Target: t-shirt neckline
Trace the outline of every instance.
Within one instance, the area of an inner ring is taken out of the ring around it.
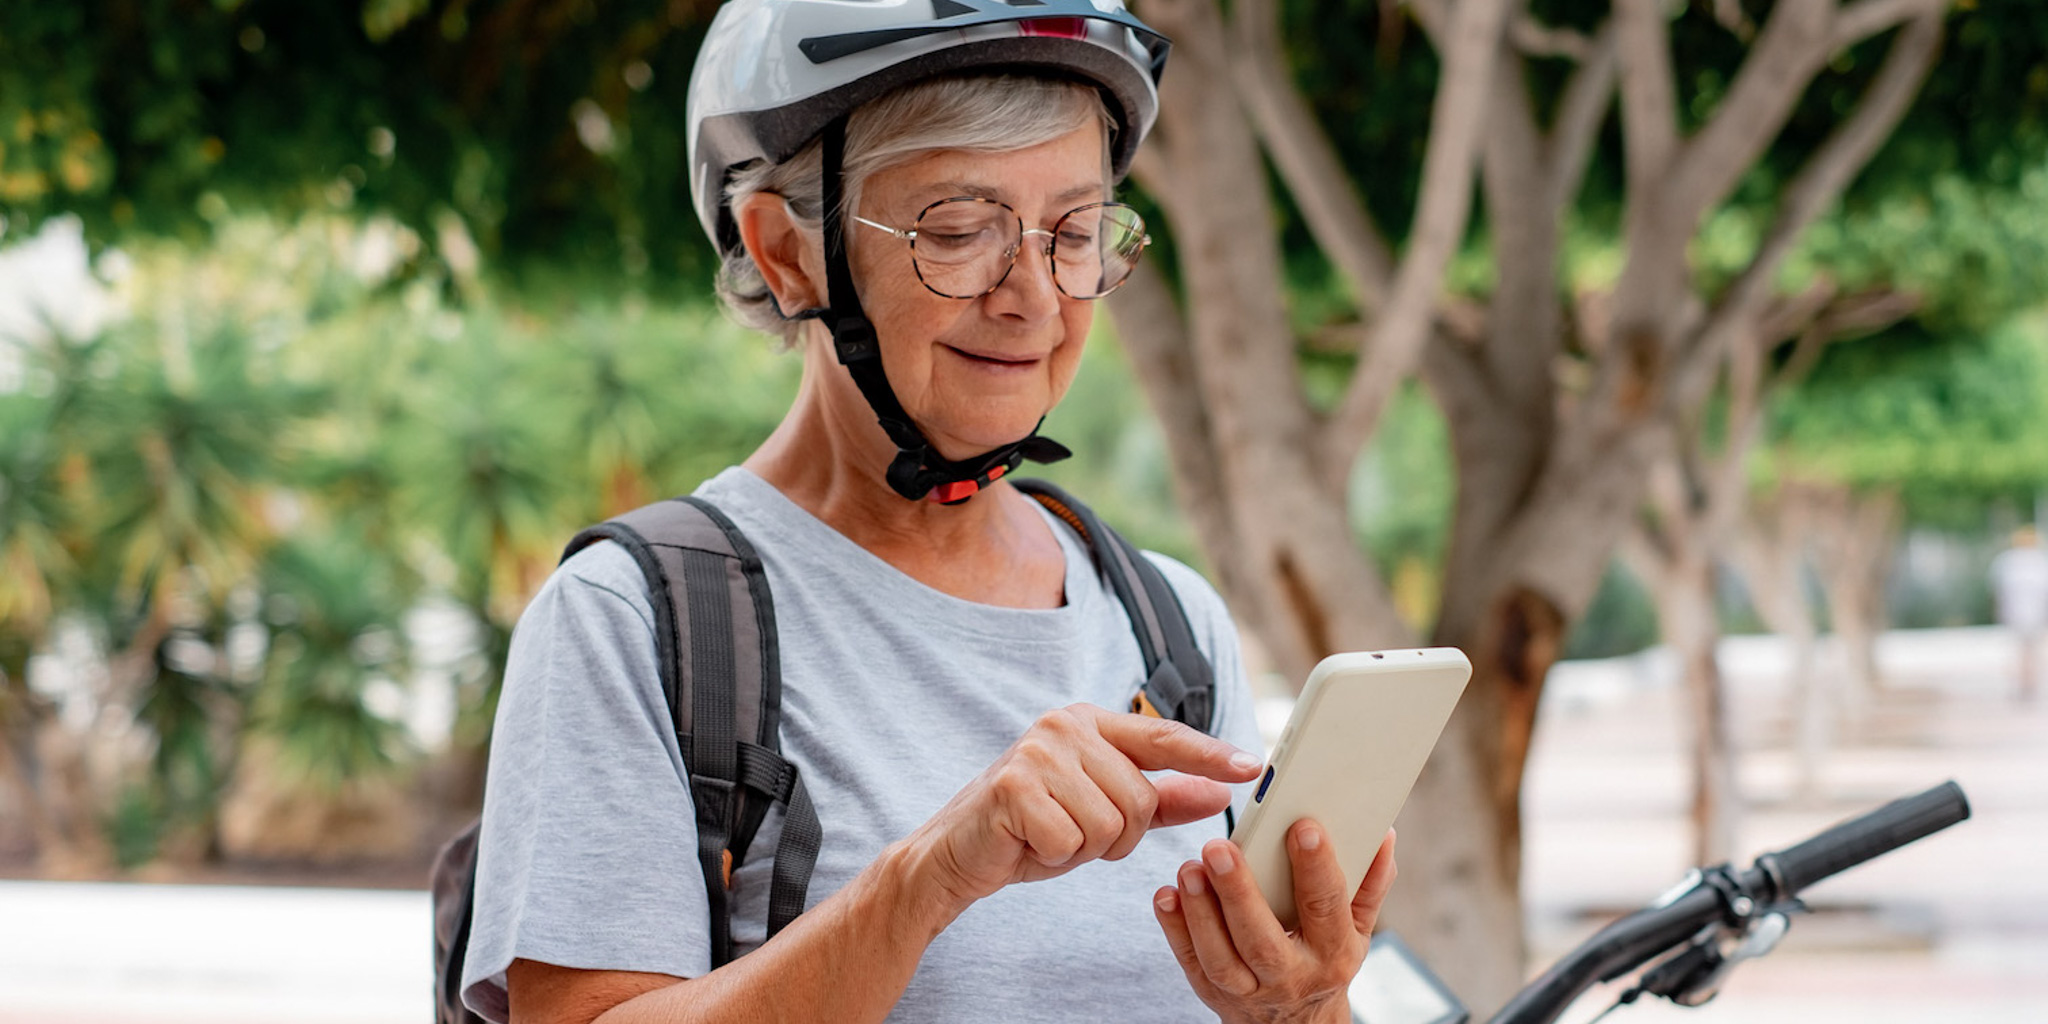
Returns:
[[[910,614],[924,609],[949,620],[1021,641],[1043,630],[1048,640],[1067,633],[1078,616],[1085,615],[1100,589],[1089,552],[1075,531],[1034,500],[1033,505],[1058,541],[1065,561],[1064,604],[1054,609],[1028,609],[975,602],[940,591],[912,577],[855,542],[801,506],[764,479],[743,466],[731,466],[704,483],[696,492],[738,520],[759,520],[739,523],[751,539],[760,532],[764,558],[770,557],[765,545],[793,541],[789,548],[778,544],[774,555],[785,556],[797,551],[814,552],[802,569],[842,573],[873,589],[875,601],[889,603]]]

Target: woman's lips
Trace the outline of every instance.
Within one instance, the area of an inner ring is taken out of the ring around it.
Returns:
[[[1000,368],[1015,367],[1028,367],[1036,364],[1045,358],[1041,355],[1021,355],[1010,353],[971,350],[949,345],[945,348],[974,363]]]

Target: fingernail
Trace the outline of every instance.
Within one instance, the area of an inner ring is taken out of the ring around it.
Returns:
[[[1198,866],[1192,866],[1183,870],[1181,880],[1181,887],[1188,895],[1198,897],[1205,893],[1201,872]]]
[[[1211,871],[1218,875],[1226,875],[1234,871],[1234,864],[1228,850],[1220,844],[1214,844],[1205,848],[1203,852],[1203,859]]]
[[[1300,848],[1305,851],[1313,851],[1320,847],[1322,839],[1319,829],[1313,824],[1302,826],[1297,832],[1297,841]]]
[[[1165,913],[1173,913],[1177,909],[1178,901],[1177,891],[1169,888],[1163,890],[1156,896],[1155,903],[1159,910]]]
[[[1247,772],[1257,769],[1264,763],[1262,758],[1248,751],[1239,751],[1230,757],[1229,762],[1232,767],[1240,771]]]

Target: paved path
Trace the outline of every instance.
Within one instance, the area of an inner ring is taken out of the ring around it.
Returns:
[[[0,882],[0,1024],[386,1024],[431,1022],[428,903],[423,892],[64,883]]]
[[[1616,1014],[1610,1022],[1956,1024],[2048,1024],[2048,741],[2048,701],[2023,709],[2009,698],[2003,638],[1990,630],[1892,634],[1881,652],[1892,684],[1847,728],[1827,766],[1818,804],[1794,802],[1789,699],[1779,650],[1769,639],[1731,641],[1722,654],[1732,679],[1743,787],[1756,805],[1741,826],[1741,848],[1752,852],[1783,845],[1883,801],[1954,777],[1971,796],[1976,817],[1958,828],[1815,887],[1810,898],[1821,914],[1799,921],[1778,955],[1747,967],[1718,1002],[1700,1011],[1641,1005]],[[428,1020],[428,909],[424,893],[0,882],[0,1024],[146,1024],[310,1022],[420,1024]],[[1667,668],[1657,655],[1560,667],[1548,692],[1525,795],[1531,928],[1538,957],[1545,963],[1612,914],[1652,898],[1685,870],[1683,736]],[[1570,1019],[1582,1023],[1606,1004],[1595,997]]]

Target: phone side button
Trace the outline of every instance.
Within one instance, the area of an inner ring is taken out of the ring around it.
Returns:
[[[1274,766],[1269,765],[1255,793],[1254,800],[1255,803],[1261,802],[1266,791],[1274,775]]]

